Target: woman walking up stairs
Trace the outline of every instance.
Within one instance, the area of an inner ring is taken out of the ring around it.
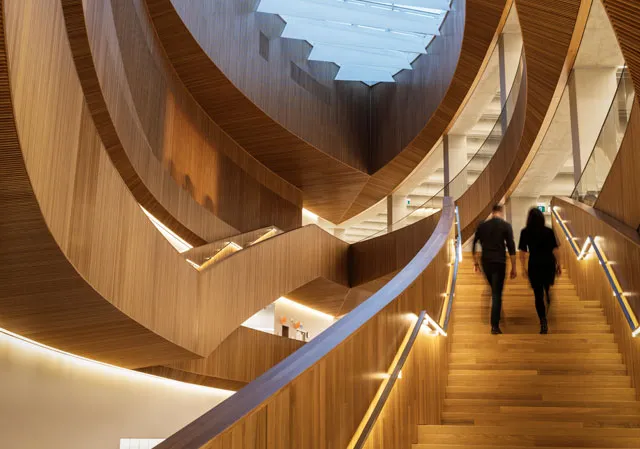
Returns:
[[[465,262],[460,268],[453,313],[448,383],[440,426],[419,426],[417,449],[508,448],[515,449],[535,447],[560,448],[640,448],[640,404],[613,334],[599,302],[577,296],[575,288],[566,275],[557,279],[554,289],[554,301],[547,317],[552,334],[541,335],[532,292],[527,278],[521,274],[515,280],[507,281],[504,290],[501,325],[504,335],[488,335],[487,330],[490,320],[491,294],[482,274],[474,273],[472,262]]]

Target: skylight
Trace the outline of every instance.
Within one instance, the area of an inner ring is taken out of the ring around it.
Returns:
[[[370,85],[380,82],[394,82],[393,76],[403,69],[411,69],[411,63],[421,54],[426,53],[426,48],[439,30],[446,13],[450,8],[450,0],[402,0],[398,2],[373,0],[261,0],[257,11],[278,15],[287,23],[281,37],[308,41],[313,47],[308,60],[333,62],[340,67],[335,79],[339,81],[362,81]]]

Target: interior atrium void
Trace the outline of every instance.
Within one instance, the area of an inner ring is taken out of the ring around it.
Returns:
[[[526,449],[640,448],[640,102],[640,1],[617,0],[0,0],[0,449]]]

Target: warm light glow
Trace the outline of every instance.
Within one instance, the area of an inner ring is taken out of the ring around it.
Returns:
[[[591,239],[590,237],[587,237],[580,253],[578,256],[578,260],[584,260],[588,256],[589,248],[590,250],[592,244]]]
[[[436,333],[445,337],[447,336],[447,334],[438,323],[431,318],[427,313],[425,316],[425,320],[436,332]]]
[[[318,215],[304,208],[302,210],[303,215],[304,215],[309,219],[313,221],[318,221],[319,217]]]
[[[274,228],[273,228],[249,244],[252,245],[259,243],[268,239],[278,234],[278,229]]]
[[[321,312],[317,310],[301,304],[291,300],[285,297],[280,297],[275,303],[281,303],[289,305],[289,306],[297,308],[302,311],[308,313],[317,315],[319,317],[329,321],[334,321],[335,317],[331,315]]]
[[[346,449],[354,449],[367,424],[371,418],[378,404],[381,400],[384,391],[391,380],[391,376],[400,363],[400,360],[405,349],[408,345],[412,334],[418,320],[418,316],[414,314],[415,318],[412,325],[409,328],[390,366],[386,373],[382,374],[382,381],[370,405],[356,431]],[[401,369],[398,376],[398,378],[401,378]]]
[[[23,345],[25,350],[34,350],[50,356],[52,355],[68,362],[71,362],[85,368],[103,371],[107,375],[123,375],[128,377],[146,380],[150,382],[158,382],[174,388],[182,388],[206,393],[211,392],[227,394],[230,396],[235,392],[193,384],[173,380],[123,368],[90,359],[69,353],[37,342],[2,328],[0,328],[0,338],[9,339],[12,343]]]
[[[143,207],[140,204],[140,207],[152,223],[172,246],[180,253],[183,253],[193,248],[194,247],[187,242],[166,226],[155,217]]]
[[[640,327],[639,327],[634,331],[633,330],[632,335],[634,338],[637,337],[640,333]]]

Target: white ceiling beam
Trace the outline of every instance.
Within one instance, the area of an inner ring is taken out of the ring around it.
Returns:
[[[371,67],[345,64],[341,66],[335,80],[342,81],[363,81],[369,84],[374,84],[380,82],[395,82],[392,74],[400,70],[398,69],[390,69],[386,70],[378,67]]]
[[[394,6],[402,7],[403,6],[423,8],[439,10],[447,11],[450,10],[450,0],[400,0],[396,1],[393,1]]]
[[[439,35],[440,20],[426,16],[411,14],[358,4],[335,1],[328,2],[321,0],[262,0],[257,11],[268,13],[354,24],[392,30],[435,35]]]
[[[417,57],[417,53],[405,53],[401,52],[341,46],[322,44],[315,44],[308,59],[310,60],[334,62],[341,66],[345,64],[352,65],[371,66],[387,68],[412,69],[410,62]]]
[[[334,45],[349,45],[373,48],[384,50],[392,50],[416,53],[426,53],[426,48],[431,40],[432,35],[422,36],[392,33],[387,31],[377,31],[351,25],[338,24],[289,16],[283,16],[286,25],[281,37],[286,38],[306,40],[313,45],[320,43]]]

